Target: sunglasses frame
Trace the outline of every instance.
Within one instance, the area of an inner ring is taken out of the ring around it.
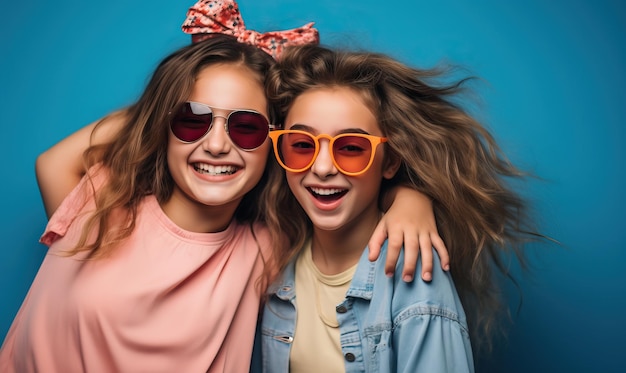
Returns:
[[[212,106],[203,103],[192,101],[186,101],[179,105],[175,111],[171,111],[167,114],[170,116],[169,123],[169,129],[173,136],[179,141],[186,144],[192,144],[204,138],[209,133],[213,126],[215,118],[225,118],[224,128],[232,144],[244,151],[253,151],[261,147],[267,138],[270,132],[276,128],[275,125],[271,124],[266,116],[257,111],[248,109],[231,109]],[[268,126],[267,133],[263,142],[256,147],[247,149],[240,146],[235,142],[231,136],[229,129],[230,118],[234,113],[251,113],[259,115],[264,118]],[[199,114],[192,113],[195,115],[206,115],[211,114],[211,121],[205,132],[198,138],[192,141],[187,141],[177,136],[172,127],[174,124],[174,119],[179,113],[182,107],[188,104],[190,105],[195,104],[208,108],[211,113]],[[215,114],[215,109],[229,111],[228,115],[224,116]]]
[[[275,157],[279,164],[286,170],[290,172],[297,173],[306,171],[312,167],[316,160],[321,148],[319,139],[327,139],[329,142],[329,152],[334,166],[343,174],[349,176],[357,176],[366,172],[372,165],[379,144],[387,142],[388,138],[360,133],[343,133],[333,137],[327,134],[322,134],[314,135],[308,132],[300,130],[274,130],[269,133],[269,136],[272,140]],[[336,160],[333,150],[333,146],[336,140],[347,136],[355,136],[369,140],[372,149],[369,161],[362,171],[355,172],[348,172],[341,167]],[[316,147],[312,158],[307,166],[299,169],[295,169],[287,166],[281,159],[278,147],[279,143],[278,138],[284,134],[298,134],[305,135],[313,139]]]

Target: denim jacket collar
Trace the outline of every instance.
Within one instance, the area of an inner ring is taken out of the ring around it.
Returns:
[[[283,272],[282,277],[271,285],[269,287],[267,291],[269,295],[275,295],[282,300],[289,301],[295,298],[295,264],[297,257],[290,261]]]
[[[355,273],[350,286],[346,294],[347,297],[361,298],[367,300],[371,300],[373,295],[374,283],[376,276],[376,262],[379,260],[383,260],[379,257],[375,262],[370,262],[368,257],[369,249],[367,246],[360,259]]]

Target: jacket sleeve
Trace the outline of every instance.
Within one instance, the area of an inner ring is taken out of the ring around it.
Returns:
[[[474,365],[469,335],[464,325],[459,322],[455,313],[425,304],[417,304],[398,315],[393,337],[394,349],[396,353],[397,372],[446,372],[453,373],[474,372]]]

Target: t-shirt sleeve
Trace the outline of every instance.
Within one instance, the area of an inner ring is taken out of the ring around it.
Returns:
[[[95,191],[103,184],[106,174],[99,165],[92,166],[84,177],[81,179],[79,183],[62,202],[49,220],[44,232],[38,242],[49,246],[57,240],[65,235],[67,231],[78,215],[90,210],[89,206],[93,206],[94,196]]]

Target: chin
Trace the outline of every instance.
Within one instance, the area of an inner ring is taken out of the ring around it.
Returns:
[[[325,221],[318,221],[312,220],[315,229],[321,230],[324,231],[336,231],[341,229],[346,225],[343,223],[338,223],[335,218],[333,222]]]

